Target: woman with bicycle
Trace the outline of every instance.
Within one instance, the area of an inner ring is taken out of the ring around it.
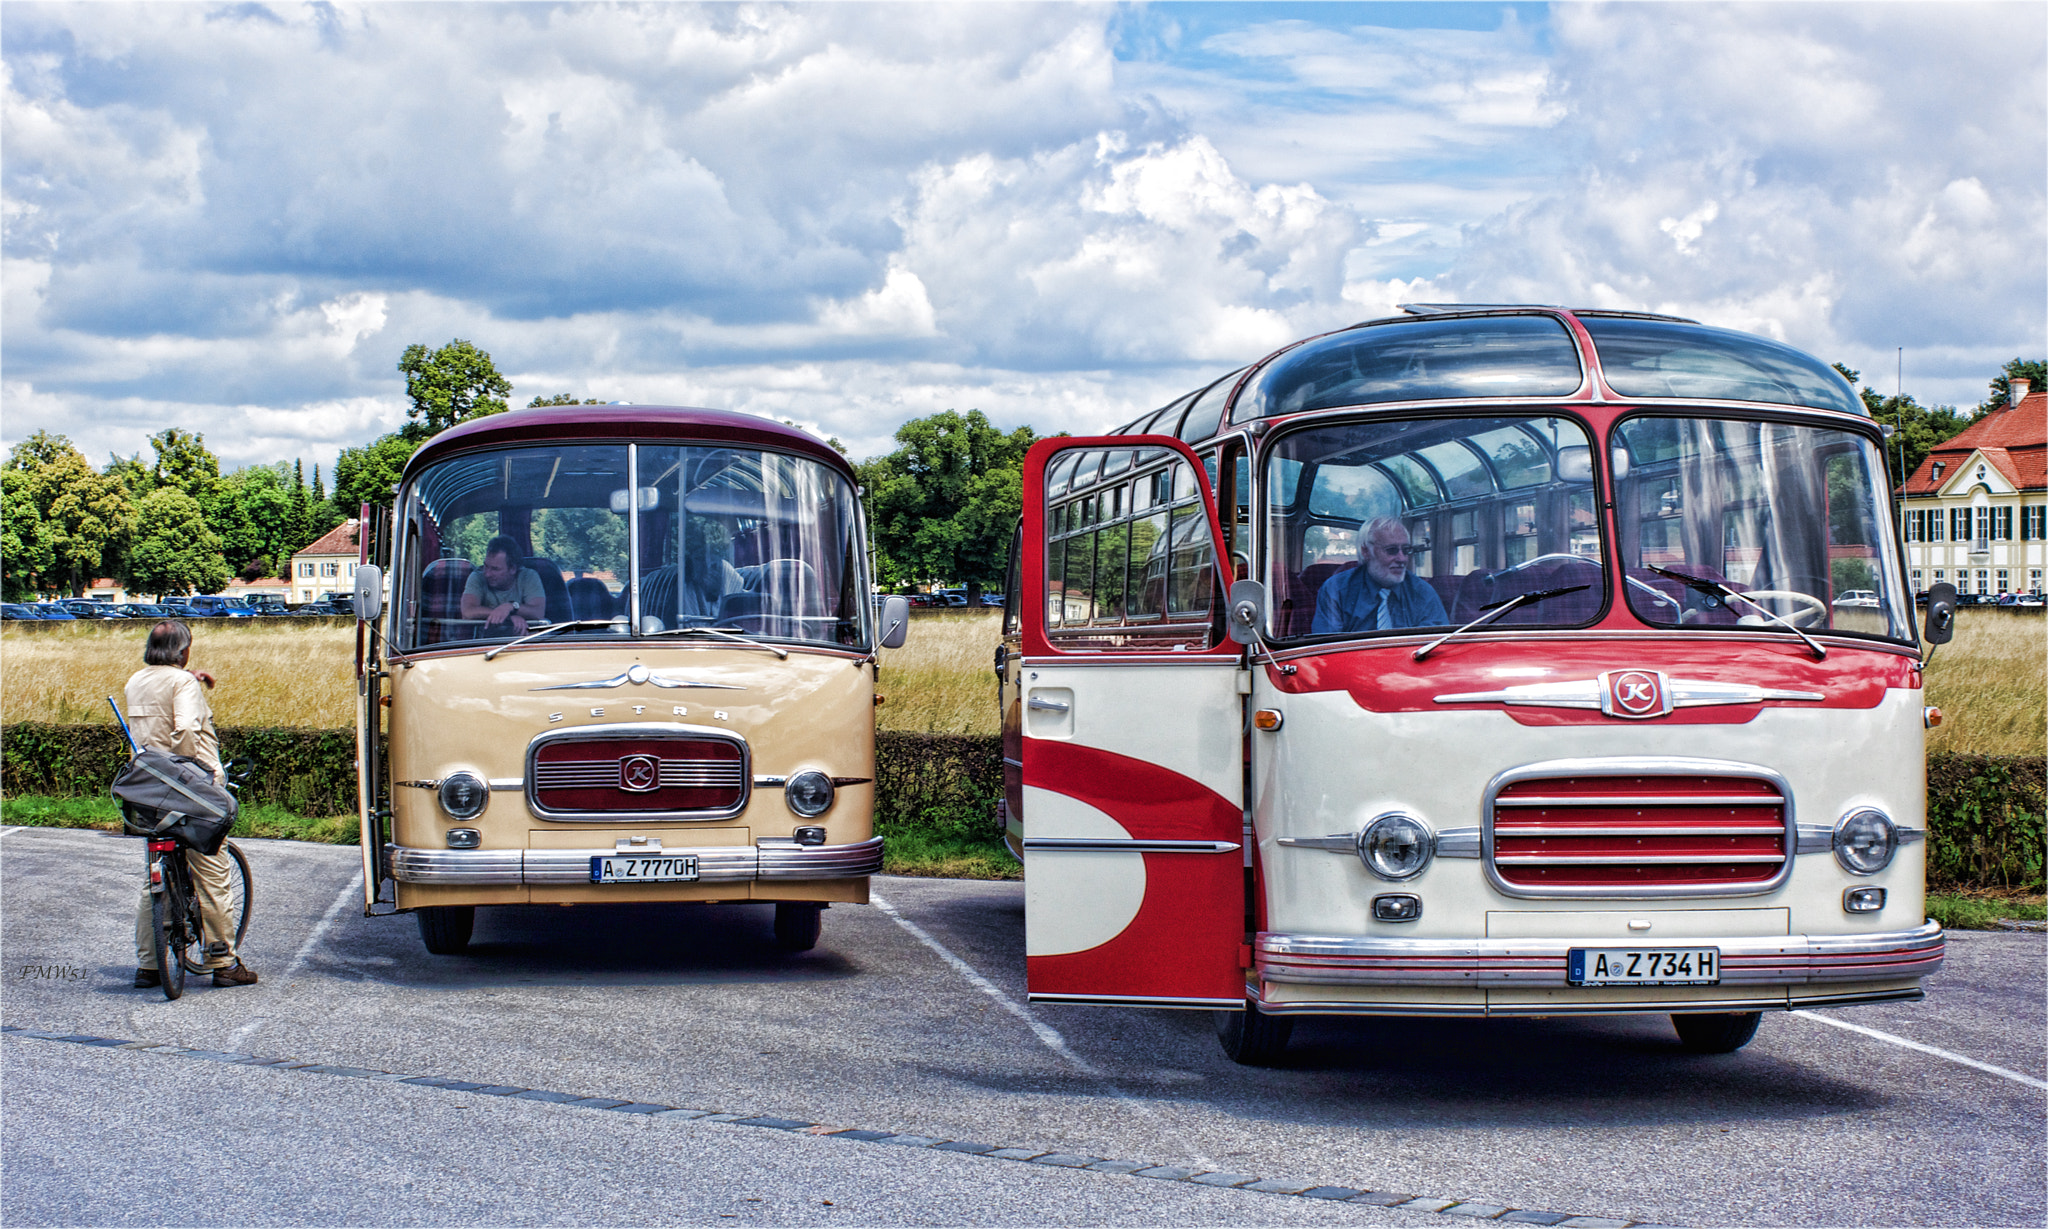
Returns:
[[[125,706],[130,735],[136,745],[191,758],[211,767],[218,784],[227,784],[219,756],[219,743],[204,690],[214,687],[214,677],[203,671],[187,671],[192,635],[181,621],[162,621],[152,627],[143,654],[145,664],[125,684]],[[199,900],[205,946],[205,970],[212,971],[215,987],[252,985],[258,981],[257,973],[243,964],[235,947],[234,927],[229,917],[234,869],[227,846],[212,856],[188,849],[183,853]],[[138,963],[133,985],[138,989],[162,986],[152,922],[152,894],[146,885],[138,907],[136,935]]]

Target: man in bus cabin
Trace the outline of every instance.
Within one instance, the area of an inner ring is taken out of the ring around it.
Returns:
[[[483,620],[488,628],[509,624],[512,634],[524,635],[528,621],[542,619],[545,614],[545,591],[537,572],[523,566],[523,553],[510,536],[498,535],[488,542],[482,568],[470,573],[462,594],[461,618]]]
[[[1377,517],[1360,526],[1360,567],[1343,570],[1324,583],[1318,593],[1311,631],[1316,634],[1397,629],[1448,625],[1449,619],[1441,599],[1431,585],[1412,571],[1411,558],[1420,548],[1413,547],[1407,529],[1398,517]]]

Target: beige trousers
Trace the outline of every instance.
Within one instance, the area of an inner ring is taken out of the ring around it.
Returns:
[[[202,936],[206,946],[204,967],[209,970],[231,968],[239,961],[226,908],[231,884],[231,860],[223,845],[222,852],[209,856],[190,849],[182,851],[199,899],[202,921]],[[138,969],[156,969],[151,904],[152,894],[145,885],[138,906],[136,932]]]

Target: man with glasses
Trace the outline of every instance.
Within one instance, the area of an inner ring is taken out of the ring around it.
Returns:
[[[1449,625],[1448,614],[1432,585],[1413,573],[1409,560],[1421,549],[1413,546],[1404,523],[1397,517],[1378,517],[1360,526],[1360,559],[1363,566],[1340,572],[1321,585],[1311,631],[1316,634],[1399,629]]]

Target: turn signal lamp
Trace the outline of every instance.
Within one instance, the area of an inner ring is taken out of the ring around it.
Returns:
[[[1847,913],[1869,913],[1882,911],[1886,898],[1886,889],[1875,887],[1860,887],[1847,889],[1844,894],[1843,907]]]
[[[1253,724],[1259,730],[1269,732],[1277,731],[1282,727],[1284,719],[1280,711],[1269,709],[1260,709],[1253,714]]]
[[[1372,915],[1375,920],[1389,922],[1408,922],[1418,920],[1422,915],[1422,903],[1417,896],[1406,894],[1388,894],[1375,897],[1372,901]]]
[[[480,830],[472,828],[450,828],[446,834],[446,844],[448,848],[465,850],[480,848]]]

